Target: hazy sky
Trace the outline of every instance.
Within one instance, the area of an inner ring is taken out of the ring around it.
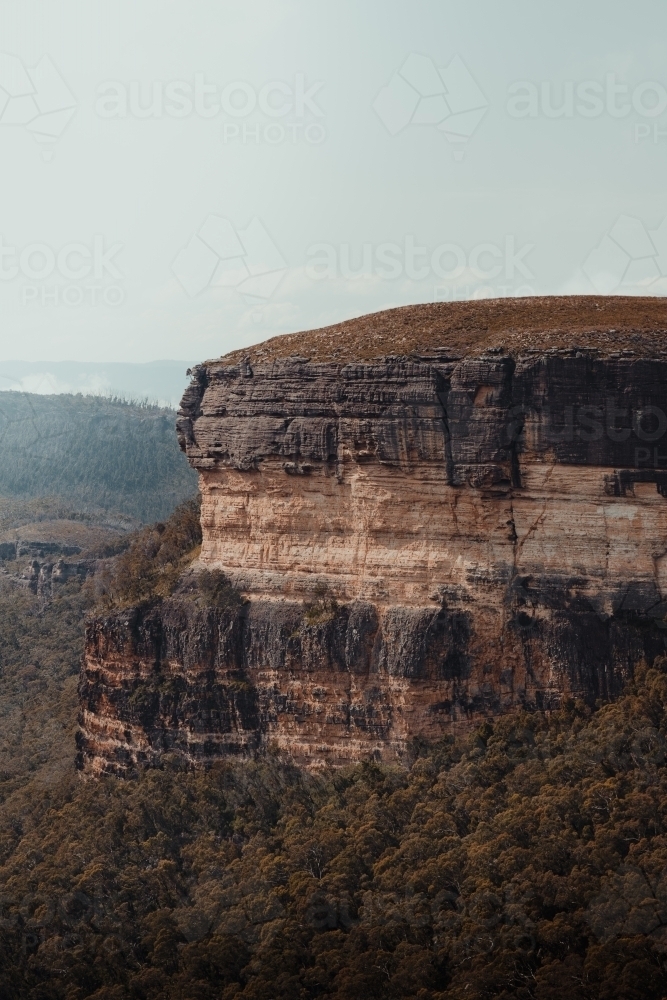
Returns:
[[[7,3],[1,7],[0,108],[1,211],[0,216],[0,359],[105,361],[200,360],[281,332],[320,326],[359,314],[410,302],[492,295],[586,292],[667,293],[667,120],[667,4],[656,2],[431,2],[383,0],[221,0]]]

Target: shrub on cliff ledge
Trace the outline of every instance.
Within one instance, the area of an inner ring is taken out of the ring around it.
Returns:
[[[222,571],[218,570],[209,571],[205,569],[200,572],[197,577],[197,586],[203,604],[221,609],[227,609],[240,606],[243,602],[241,595]]]
[[[164,597],[170,594],[187,565],[196,557],[201,541],[200,508],[202,499],[198,496],[180,504],[166,522],[149,526],[138,532],[127,549],[117,557],[108,569],[95,575],[91,584],[95,589],[95,595],[102,605],[109,607],[133,604],[156,597]]]
[[[333,595],[329,591],[328,585],[324,583],[317,583],[314,589],[315,602],[304,602],[305,618],[308,624],[313,625],[322,624],[332,620],[337,614],[339,607],[338,603]]]

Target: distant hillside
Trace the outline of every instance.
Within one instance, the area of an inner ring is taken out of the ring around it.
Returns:
[[[46,396],[15,392],[0,392],[0,497],[21,499],[58,498],[71,509],[81,510],[100,509],[121,513],[146,522],[166,517],[179,502],[196,491],[196,476],[179,450],[174,429],[175,413],[171,409],[126,403],[101,397],[75,395]]]
[[[48,395],[66,393],[79,393],[91,395],[120,396],[124,398],[144,400],[164,406],[178,406],[188,380],[186,373],[189,364],[184,361],[163,360],[145,363],[113,362],[104,363],[68,361],[0,361],[0,390],[9,390]]]

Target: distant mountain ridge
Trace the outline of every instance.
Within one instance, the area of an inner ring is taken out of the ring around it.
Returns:
[[[151,403],[177,408],[188,381],[187,374],[188,362],[176,360],[160,360],[146,363],[57,361],[0,361],[0,390],[21,391],[43,395],[78,393],[89,395],[116,396],[132,400],[146,400]]]

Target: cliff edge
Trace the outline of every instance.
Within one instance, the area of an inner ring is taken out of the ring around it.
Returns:
[[[513,708],[549,709],[570,696],[593,703],[616,696],[639,662],[664,654],[667,621],[667,306],[663,300],[586,297],[426,305],[388,311],[325,330],[283,337],[196,367],[178,415],[178,438],[201,483],[203,540],[199,566],[223,571],[248,600],[233,607],[201,609],[181,595],[98,619],[89,625],[82,679],[81,763],[88,769],[126,771],[158,762],[165,749],[176,749],[194,762],[275,744],[305,764],[340,763],[371,754],[399,759],[414,737],[436,739],[449,730]]]

